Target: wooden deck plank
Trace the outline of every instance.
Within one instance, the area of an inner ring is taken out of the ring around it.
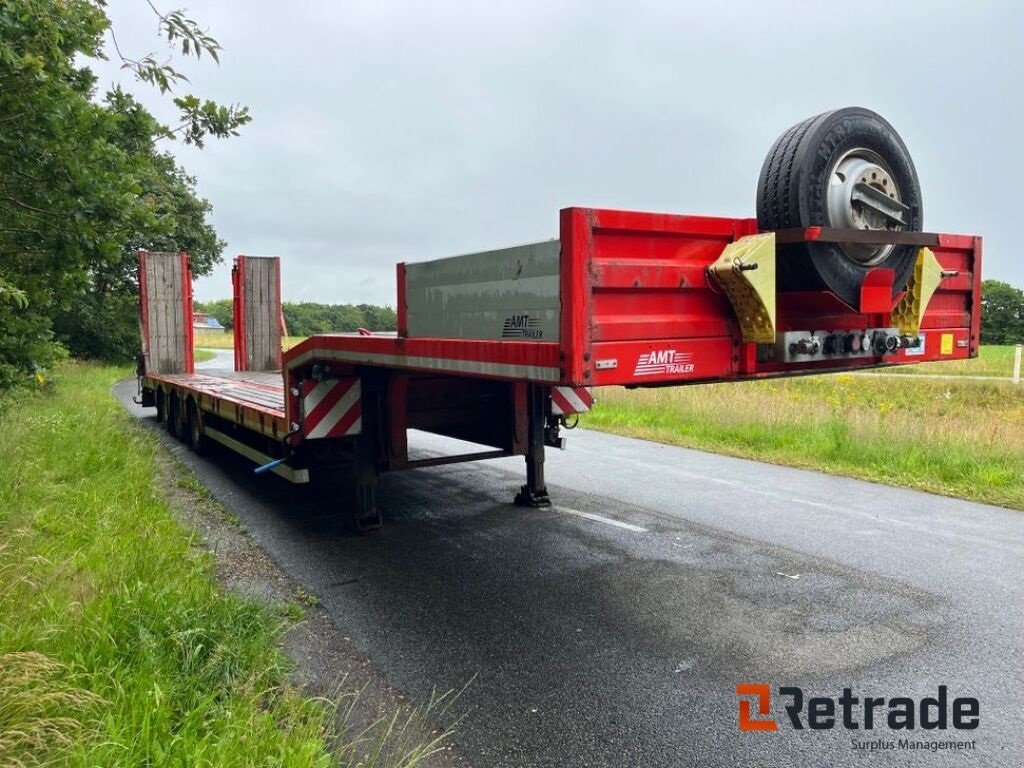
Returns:
[[[216,397],[224,401],[244,405],[257,406],[274,412],[275,416],[282,418],[285,416],[283,376],[279,371],[256,371],[244,372],[207,370],[200,373],[190,374],[156,375],[158,379]]]

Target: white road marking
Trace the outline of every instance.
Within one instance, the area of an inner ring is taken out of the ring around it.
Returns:
[[[638,533],[642,533],[647,532],[647,529],[642,527],[596,514],[577,510],[561,506],[552,506],[553,510],[609,525]]]

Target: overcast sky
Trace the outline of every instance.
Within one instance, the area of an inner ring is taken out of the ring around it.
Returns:
[[[783,128],[834,106],[861,105],[878,111],[900,131],[915,161],[923,188],[925,229],[976,234],[986,237],[984,275],[1024,286],[1024,260],[1018,231],[1024,218],[1023,4],[1019,2],[662,2],[532,2],[193,0],[186,7],[223,45],[220,67],[207,60],[181,67],[193,81],[179,90],[250,107],[254,120],[237,139],[209,142],[203,151],[170,145],[214,207],[213,223],[228,245],[224,266],[196,284],[197,299],[228,298],[230,257],[237,253],[282,256],[284,298],[339,303],[394,303],[394,264],[557,237],[558,209],[573,205],[753,217],[756,180],[764,154]],[[143,0],[111,0],[109,8],[123,51],[141,54],[157,49],[155,18]],[[174,114],[141,84],[130,88],[168,123]],[[97,66],[102,88],[123,76],[113,64]],[[184,0],[156,0],[165,9],[180,7]]]

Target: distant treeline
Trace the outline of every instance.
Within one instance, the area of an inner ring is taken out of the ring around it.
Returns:
[[[393,308],[366,304],[354,305],[333,305],[308,302],[284,302],[282,307],[289,336],[308,336],[316,333],[349,332],[362,328],[373,331],[395,331],[397,326],[396,314]],[[205,312],[214,317],[227,329],[233,328],[232,300],[228,299],[206,302],[195,302],[195,310]]]

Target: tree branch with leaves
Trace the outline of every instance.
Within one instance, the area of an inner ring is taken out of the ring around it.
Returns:
[[[138,40],[118,38],[102,0],[4,0],[0,5],[0,391],[61,356],[54,335],[75,353],[108,357],[129,357],[135,345],[136,250],[141,247],[192,251],[195,274],[206,273],[220,258],[224,245],[208,222],[210,204],[197,196],[194,181],[158,143],[175,139],[201,148],[208,139],[234,136],[251,119],[247,107],[221,104],[176,91],[189,81],[175,65],[181,57],[220,61],[220,43],[182,10],[163,11],[149,2],[157,21],[156,37],[168,51],[137,56],[128,48],[151,48]],[[161,124],[128,91],[131,85],[152,86],[180,110],[180,124],[172,129]],[[90,61],[107,58],[108,49],[131,78],[99,98]]]

